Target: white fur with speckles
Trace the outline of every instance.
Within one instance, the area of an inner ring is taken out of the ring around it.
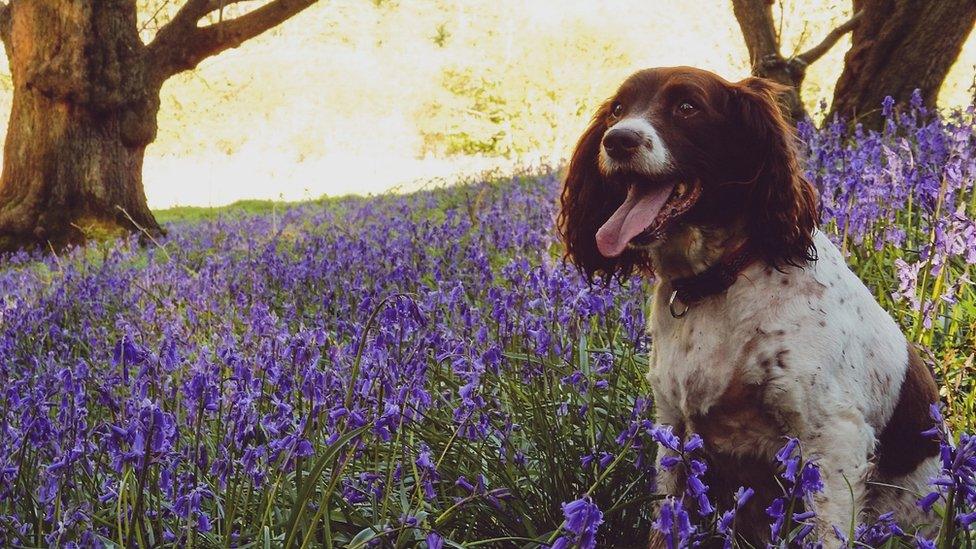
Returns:
[[[872,519],[862,506],[870,498],[878,512],[894,510],[902,524],[913,524],[923,518],[914,503],[937,468],[936,458],[930,458],[906,477],[891,481],[917,493],[894,490],[880,491],[870,485],[876,439],[894,411],[908,362],[906,340],[896,323],[877,303],[870,292],[846,264],[838,249],[819,230],[814,238],[819,260],[802,268],[786,267],[781,273],[757,262],[746,269],[724,295],[712,296],[690,307],[684,318],[673,318],[669,311],[667,282],[657,285],[649,327],[652,340],[650,380],[654,390],[659,423],[695,427],[693,418],[706,415],[733,382],[764,386],[762,402],[788,432],[771,433],[760,430],[738,434],[718,450],[726,454],[771,459],[789,435],[799,438],[806,457],[813,457],[820,463],[826,490],[814,500],[818,516],[817,533],[833,540],[831,523],[847,533],[854,512],[859,520]],[[658,486],[665,491],[675,490],[674,479],[664,475]],[[787,368],[760,364],[785,351],[781,357]]]

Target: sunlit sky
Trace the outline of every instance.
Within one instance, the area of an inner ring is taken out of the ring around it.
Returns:
[[[695,65],[735,80],[748,75],[748,58],[728,0],[640,0],[587,1],[535,0],[460,1],[418,0],[384,3],[382,8],[367,0],[322,1],[274,31],[203,63],[196,71],[171,79],[164,88],[158,140],[148,149],[144,172],[146,192],[152,208],[180,205],[217,206],[245,198],[296,200],[321,196],[414,189],[431,178],[450,181],[494,168],[508,170],[517,165],[558,162],[566,156],[593,109],[629,73],[648,66]],[[849,15],[850,2],[786,1],[783,6],[783,54],[808,48]],[[845,39],[809,70],[803,97],[810,107],[830,95],[849,42]],[[969,104],[976,62],[976,40],[971,36],[941,95],[942,106],[957,107]],[[497,135],[495,155],[451,152],[452,143],[484,140]],[[0,108],[9,109],[9,91],[0,96]]]

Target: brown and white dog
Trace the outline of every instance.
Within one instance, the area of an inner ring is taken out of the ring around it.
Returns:
[[[652,382],[658,423],[673,425],[679,435],[699,433],[705,442],[711,496],[725,507],[739,485],[753,486],[757,494],[736,522],[748,538],[761,542],[769,531],[764,509],[780,491],[775,482],[775,454],[789,436],[800,439],[805,457],[815,457],[821,467],[825,488],[814,500],[819,536],[832,537],[832,524],[847,532],[853,519],[868,521],[881,512],[893,511],[906,529],[921,519],[915,503],[937,470],[938,445],[920,434],[931,425],[929,406],[938,399],[936,382],[898,327],[847,265],[838,250],[817,227],[817,196],[798,168],[792,133],[776,104],[780,86],[754,77],[733,84],[705,70],[679,67],[647,69],[632,75],[598,111],[573,153],[561,199],[559,226],[570,260],[589,278],[654,273],[656,284],[650,321]],[[659,470],[658,490],[675,495],[683,493],[681,475]]]

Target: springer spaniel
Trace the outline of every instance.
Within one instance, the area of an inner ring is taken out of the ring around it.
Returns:
[[[814,457],[820,465],[825,489],[814,498],[817,536],[831,540],[834,526],[848,533],[852,519],[870,521],[880,513],[893,510],[905,529],[923,519],[914,503],[938,469],[938,444],[920,434],[931,426],[928,407],[938,399],[936,381],[895,323],[846,264],[840,252],[817,227],[817,197],[798,167],[791,130],[777,106],[781,86],[756,77],[733,83],[707,71],[682,67],[648,69],[633,74],[599,109],[572,156],[562,194],[558,224],[570,260],[588,277],[625,277],[633,273],[654,274],[657,280],[649,323],[652,347],[650,378],[659,423],[672,425],[679,436],[696,432],[704,438],[711,498],[727,509],[734,489],[745,484],[757,493],[738,515],[737,530],[755,544],[770,537],[765,509],[780,490],[776,483],[774,455],[788,437],[798,437],[806,457]],[[682,475],[659,468],[658,490],[677,496],[683,493]]]

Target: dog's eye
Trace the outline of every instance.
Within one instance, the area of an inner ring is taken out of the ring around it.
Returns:
[[[611,116],[614,118],[619,118],[623,113],[623,105],[618,102],[614,102],[611,109]]]
[[[680,103],[677,109],[677,113],[683,116],[688,116],[696,112],[697,108],[691,103],[686,101],[681,103]]]

